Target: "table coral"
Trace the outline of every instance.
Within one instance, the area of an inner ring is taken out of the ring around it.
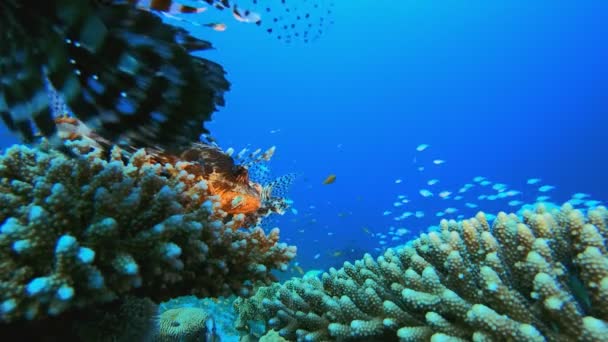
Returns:
[[[255,313],[288,340],[313,341],[358,339],[416,341],[467,341],[603,341],[608,335],[608,256],[606,244],[608,220],[608,211],[604,206],[591,209],[585,214],[567,204],[551,212],[541,205],[520,215],[500,213],[491,227],[483,213],[461,222],[443,220],[438,230],[423,234],[403,247],[388,250],[375,260],[368,254],[354,264],[346,262],[340,270],[332,269],[320,279],[292,279],[273,291],[260,288],[263,299],[255,296],[244,302],[262,303],[262,311]],[[251,319],[251,310],[244,310],[242,320]],[[251,307],[241,303],[244,309]]]
[[[39,319],[60,314],[72,308],[84,308],[116,299],[127,294],[148,297],[157,302],[181,295],[211,296],[248,293],[250,284],[257,281],[269,282],[274,279],[270,272],[274,269],[283,269],[295,255],[295,247],[280,243],[278,227],[267,234],[260,228],[235,229],[235,222],[218,208],[218,199],[208,194],[204,183],[188,184],[192,178],[184,169],[176,173],[174,165],[151,163],[145,152],[141,150],[128,157],[115,147],[107,161],[98,149],[73,159],[46,147],[34,148],[14,146],[0,156],[0,287],[0,321],[10,322],[22,319]]]

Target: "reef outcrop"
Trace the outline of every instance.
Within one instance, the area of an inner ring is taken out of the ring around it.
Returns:
[[[278,227],[267,233],[260,227],[240,228],[237,221],[219,208],[219,199],[209,194],[204,180],[194,183],[190,174],[173,164],[152,163],[144,150],[126,156],[118,147],[113,149],[109,158],[104,158],[97,148],[73,159],[44,146],[34,148],[19,145],[9,148],[0,158],[0,292],[0,322],[4,324],[18,321],[41,320],[51,316],[58,316],[72,310],[83,310],[131,295],[140,298],[149,298],[156,302],[183,295],[195,295],[201,297],[235,294],[247,295],[253,282],[272,282],[271,270],[284,268],[295,255],[296,248],[280,242]]]
[[[491,226],[481,211],[473,218],[459,222],[443,220],[437,230],[422,234],[401,248],[389,249],[376,259],[368,255],[352,264],[347,261],[341,269],[331,269],[319,278],[293,279],[281,285],[260,288],[256,296],[238,302],[239,323],[243,328],[250,319],[262,319],[285,339],[304,341],[346,340],[459,341],[603,341],[608,335],[608,257],[606,242],[608,235],[608,211],[604,206],[591,209],[584,213],[566,204],[559,209],[549,209],[542,204],[520,215],[500,213]]]

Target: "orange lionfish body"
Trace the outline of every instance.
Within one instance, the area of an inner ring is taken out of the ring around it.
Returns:
[[[179,161],[188,163],[181,167],[190,174],[194,176],[196,181],[204,180],[207,184],[209,194],[219,197],[220,208],[225,212],[229,214],[243,214],[245,215],[255,213],[262,207],[262,187],[260,184],[253,182],[249,179],[248,170],[245,166],[235,164],[233,159],[218,148],[210,145],[198,144],[194,144],[178,156],[166,156],[159,158],[162,160],[172,160],[175,165]]]
[[[147,149],[151,157],[150,163],[168,163],[175,166],[176,172],[184,171],[193,176],[191,183],[186,185],[193,189],[198,189],[195,185],[204,180],[207,186],[206,195],[218,198],[219,208],[231,218],[239,224],[235,228],[259,224],[264,217],[274,213],[283,214],[289,205],[287,199],[272,194],[274,188],[282,183],[291,182],[293,175],[287,175],[279,178],[273,182],[263,185],[250,179],[247,165],[236,164],[234,159],[218,147],[211,145],[195,143],[178,155]],[[269,160],[264,157],[270,155],[275,151],[273,146],[258,160]],[[201,196],[201,202],[206,196]]]

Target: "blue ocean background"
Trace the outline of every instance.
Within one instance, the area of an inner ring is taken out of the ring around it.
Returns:
[[[561,204],[577,192],[591,195],[584,200],[605,201],[608,193],[608,167],[606,161],[608,122],[608,1],[444,1],[334,0],[333,23],[316,42],[285,44],[255,26],[231,22],[226,33],[185,26],[199,36],[209,39],[217,49],[203,55],[224,65],[233,87],[226,97],[226,107],[217,112],[208,126],[222,148],[266,148],[275,145],[278,149],[269,166],[274,176],[295,172],[297,176],[288,194],[294,205],[284,216],[269,218],[264,225],[280,227],[283,240],[298,247],[297,264],[303,269],[326,269],[360,257],[366,252],[376,255],[384,248],[404,243],[444,218],[470,217],[479,212],[517,211],[522,205],[509,205],[509,201],[535,202],[538,196],[550,196],[549,201]],[[514,190],[522,193],[492,200],[478,198],[499,193],[491,186],[504,183],[503,191]],[[18,141],[2,128],[1,148]],[[472,179],[482,175],[493,184],[483,186]],[[394,220],[403,212],[423,212],[398,221]],[[336,174],[336,181],[326,186],[322,183],[329,174]],[[467,182],[475,185],[464,193],[458,192]],[[548,192],[538,191],[543,184],[556,187]],[[298,268],[291,268],[285,276],[300,275]],[[436,215],[447,208],[457,209],[453,214]],[[424,198],[419,190],[427,189],[435,195]],[[422,143],[430,146],[422,152],[415,150]],[[452,192],[445,200],[439,196],[441,191]],[[538,184],[527,184],[530,178],[541,178]],[[440,181],[433,186],[426,184],[432,178]],[[465,203],[478,205],[470,209]],[[439,158],[444,164],[432,163]]]

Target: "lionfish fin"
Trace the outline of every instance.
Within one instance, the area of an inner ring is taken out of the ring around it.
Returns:
[[[8,0],[0,3],[0,70],[3,70],[0,85],[0,116],[9,128],[20,133],[25,141],[35,140],[35,130],[48,137],[56,131],[45,84],[46,77],[59,93],[76,116],[99,135],[113,142],[121,140],[140,147],[157,146],[170,149],[180,147],[197,140],[200,134],[206,131],[201,123],[210,119],[211,113],[224,104],[223,94],[229,87],[223,68],[218,64],[189,54],[189,50],[210,48],[210,44],[192,37],[185,31],[162,22],[158,16],[138,9],[130,2],[110,2],[51,0],[34,5],[32,0]]]
[[[271,182],[266,184],[262,188],[262,195],[261,193],[262,202],[266,202],[271,200],[273,198],[286,196],[289,189],[297,177],[295,173],[288,173],[277,178]]]

